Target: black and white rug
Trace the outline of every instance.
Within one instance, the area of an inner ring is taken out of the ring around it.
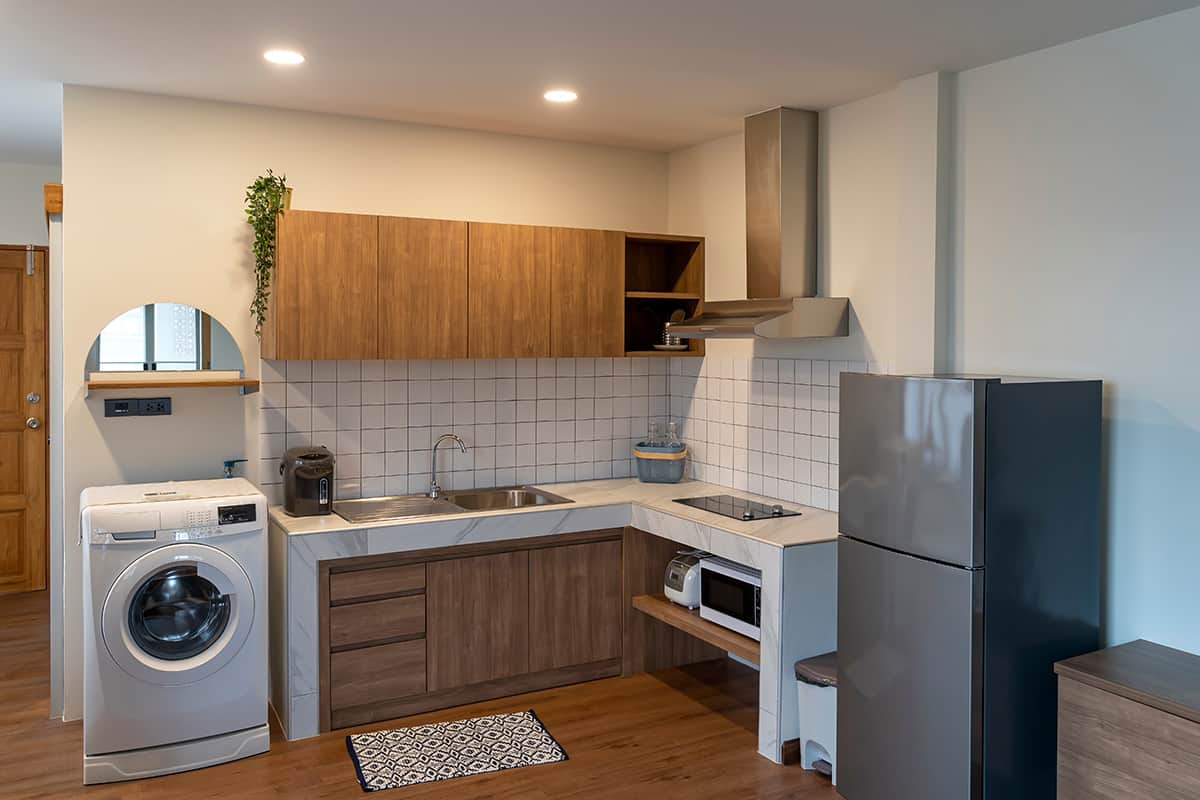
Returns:
[[[346,737],[346,743],[362,789],[368,792],[527,766],[552,763],[567,760],[567,754],[546,729],[534,712],[530,711],[495,715],[456,721],[354,734]]]

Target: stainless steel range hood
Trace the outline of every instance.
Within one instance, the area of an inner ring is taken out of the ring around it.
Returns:
[[[747,300],[705,302],[698,316],[670,325],[670,334],[683,338],[807,338],[848,336],[849,299],[817,297],[817,155],[818,113],[778,107],[746,118],[745,123],[747,261]]]

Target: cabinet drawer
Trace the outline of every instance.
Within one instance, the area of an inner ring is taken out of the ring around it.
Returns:
[[[425,641],[421,639],[365,648],[332,654],[330,658],[330,706],[335,710],[424,693],[426,689],[426,654]]]
[[[333,607],[329,611],[329,644],[334,648],[389,639],[402,636],[422,635],[425,630],[425,595],[416,595]]]
[[[331,573],[329,577],[329,598],[332,603],[419,591],[424,589],[426,582],[424,563],[373,568],[347,572]]]

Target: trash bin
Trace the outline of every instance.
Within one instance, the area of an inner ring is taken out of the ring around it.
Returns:
[[[815,770],[827,775],[837,784],[836,758],[837,718],[837,693],[838,672],[837,655],[835,651],[799,661],[795,665],[795,674],[797,681],[798,711],[801,766],[807,770]]]

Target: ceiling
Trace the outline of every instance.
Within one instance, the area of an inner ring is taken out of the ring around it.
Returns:
[[[737,131],[744,115],[778,104],[821,109],[882,91],[899,80],[937,70],[957,70],[991,62],[1196,5],[1198,0],[813,0],[291,0],[206,0],[192,3],[133,0],[87,3],[58,0],[0,0],[0,79],[54,81],[661,150],[675,149]],[[266,65],[260,53],[271,47],[295,47],[309,58],[300,68]],[[580,101],[568,107],[551,107],[540,95],[554,85],[577,89]]]

